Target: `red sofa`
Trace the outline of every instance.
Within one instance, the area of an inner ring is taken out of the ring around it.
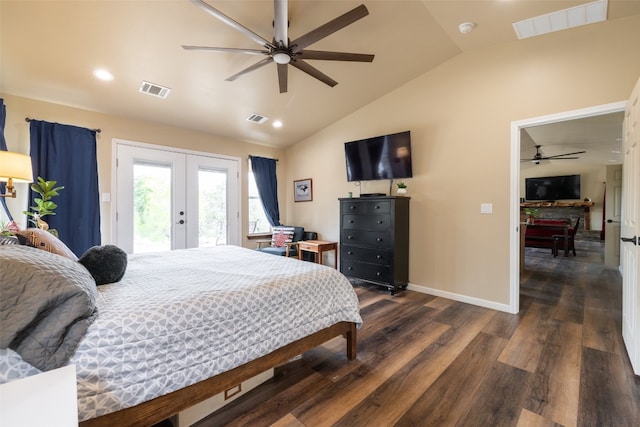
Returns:
[[[573,227],[568,219],[542,219],[534,219],[533,225],[528,223],[525,234],[525,247],[546,248],[551,249],[554,256],[557,256],[558,250],[565,250],[565,256],[568,256],[568,252],[572,250],[574,257],[576,254],[574,240],[575,232],[579,223],[579,218]]]

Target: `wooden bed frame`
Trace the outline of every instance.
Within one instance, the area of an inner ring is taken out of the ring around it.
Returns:
[[[132,407],[81,422],[80,426],[84,427],[103,426],[151,426],[172,416],[208,398],[226,390],[267,370],[281,364],[302,353],[341,335],[346,338],[346,351],[348,360],[354,360],[357,356],[357,339],[356,324],[351,322],[340,322],[278,349],[273,352],[238,367],[192,385]]]

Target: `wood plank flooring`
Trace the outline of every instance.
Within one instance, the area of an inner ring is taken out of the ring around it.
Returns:
[[[549,250],[527,248],[525,268],[521,276],[521,312],[514,315],[409,291],[390,296],[376,289],[357,287],[364,324],[359,333],[358,361],[346,361],[343,339],[337,338],[307,353],[301,358],[278,368],[273,379],[199,423],[198,427],[225,426],[514,426],[640,426],[640,378],[633,375],[621,337],[621,282],[619,272],[603,268],[601,244],[592,242],[576,242],[578,257],[552,256]]]

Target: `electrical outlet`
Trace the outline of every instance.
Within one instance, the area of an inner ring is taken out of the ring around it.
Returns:
[[[483,214],[492,214],[493,212],[493,207],[492,203],[481,203],[480,209],[480,213]]]

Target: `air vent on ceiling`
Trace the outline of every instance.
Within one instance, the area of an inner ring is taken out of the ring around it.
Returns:
[[[150,82],[142,81],[141,85],[138,92],[144,93],[165,99],[166,99],[171,90],[170,88],[164,87]]]
[[[253,113],[245,120],[252,122],[260,124],[262,124],[269,120],[269,118],[265,116],[260,115],[255,113]]]

